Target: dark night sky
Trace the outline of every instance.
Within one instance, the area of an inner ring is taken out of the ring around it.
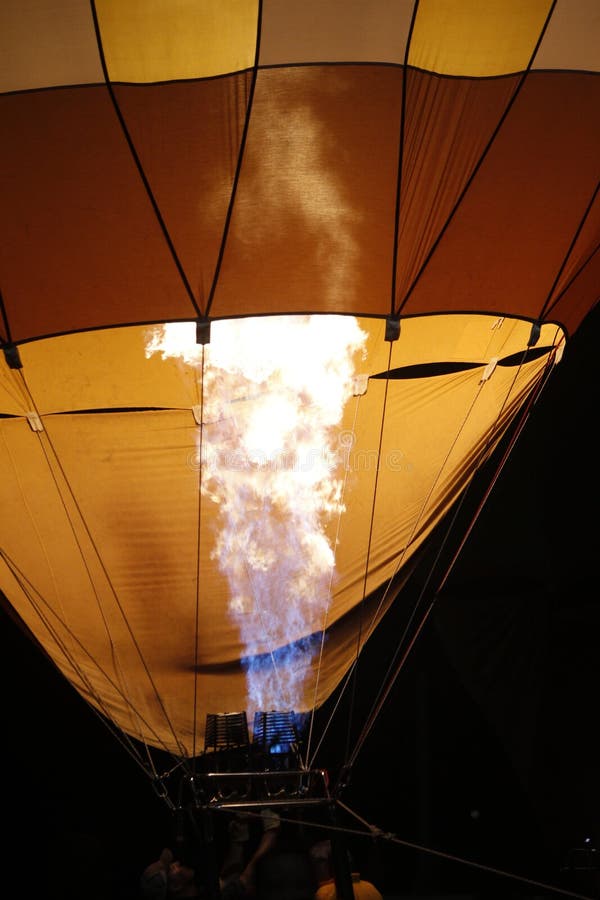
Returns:
[[[570,887],[559,868],[566,852],[600,829],[600,739],[597,734],[600,619],[596,574],[598,493],[596,420],[599,407],[597,364],[600,311],[597,307],[569,344],[461,554],[449,582],[362,751],[342,799],[368,821],[408,841],[538,880]],[[146,779],[102,724],[2,612],[0,635],[1,696],[4,737],[2,746],[3,810],[10,857],[36,860],[33,868],[53,868],[39,848],[62,844],[69,855],[76,854],[84,836],[102,846],[118,884],[113,893],[119,899],[134,895],[137,874],[164,844],[171,820]],[[484,885],[485,896],[530,896],[522,884],[494,893],[498,880],[465,866],[384,843],[381,871],[392,887],[458,892]],[[386,625],[361,657],[355,713],[357,723],[369,708],[384,659],[393,651],[393,638],[401,624],[402,610],[391,610]],[[347,733],[339,726],[330,740],[329,753],[338,757]],[[418,573],[414,589],[417,593],[424,575]]]

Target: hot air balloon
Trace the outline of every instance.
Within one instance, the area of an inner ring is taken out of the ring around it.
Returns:
[[[8,604],[50,659],[155,777],[153,750],[184,766],[206,750],[210,716],[283,710],[309,716],[348,681],[360,651],[401,591],[421,553],[496,447],[522,422],[572,336],[598,300],[600,21],[594,0],[508,0],[504,4],[437,0],[356,3],[237,0],[190,2],[111,0],[18,3],[2,4],[2,201],[0,360],[1,465],[0,586]]]

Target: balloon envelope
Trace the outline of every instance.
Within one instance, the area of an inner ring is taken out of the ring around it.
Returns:
[[[77,690],[126,734],[184,757],[201,751],[206,713],[275,708],[314,709],[340,682],[406,577],[416,553],[474,476],[597,299],[599,230],[598,18],[589,0],[501,4],[279,2],[108,2],[15,3],[9,0],[0,13],[8,63],[0,75],[7,140],[2,142],[3,199],[0,418],[2,467],[0,587],[15,611]],[[281,381],[252,379],[232,389],[231,368],[215,366],[210,357],[234,341],[225,321],[257,317],[258,328],[234,340],[259,346],[265,358],[282,342],[269,331],[272,317],[292,317],[301,371],[331,373],[329,358],[342,362],[337,414],[301,381],[291,443],[268,444],[266,432],[287,422]],[[196,359],[148,352],[154,325],[177,323],[201,324]],[[328,339],[331,358],[318,355],[311,316],[337,315]],[[350,317],[355,316],[360,342],[335,350]],[[262,421],[249,455],[240,427]],[[327,411],[322,431],[312,431],[316,409]]]

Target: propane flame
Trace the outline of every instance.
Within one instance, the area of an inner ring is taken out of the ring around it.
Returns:
[[[235,617],[244,646],[250,708],[260,709],[297,709],[302,705],[303,683],[318,647],[334,573],[335,553],[325,529],[331,518],[343,512],[341,477],[336,476],[336,431],[353,388],[353,356],[364,348],[366,336],[354,318],[342,316],[292,316],[213,322],[211,343],[205,346],[203,395],[202,490],[220,509],[220,523],[213,554],[230,587],[230,613]],[[196,344],[194,325],[175,323],[155,330],[147,344],[146,356],[157,352],[199,366],[203,349]]]

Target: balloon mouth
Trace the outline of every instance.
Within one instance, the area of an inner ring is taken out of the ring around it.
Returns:
[[[271,665],[273,661],[289,661],[289,657],[296,655],[301,656],[308,653],[312,654],[316,648],[320,645],[324,637],[323,633],[316,632],[312,634],[295,640],[266,652],[261,652],[253,654],[247,654],[242,657],[241,662],[243,666],[258,665],[258,666]]]
[[[232,658],[226,661],[200,663],[184,666],[183,670],[200,674],[221,673],[246,671],[251,667],[257,670],[271,668],[279,663],[289,665],[294,658],[298,660],[309,657],[312,659],[313,655],[322,643],[327,641],[327,633],[316,632],[270,650],[253,653],[247,653],[240,657]]]

